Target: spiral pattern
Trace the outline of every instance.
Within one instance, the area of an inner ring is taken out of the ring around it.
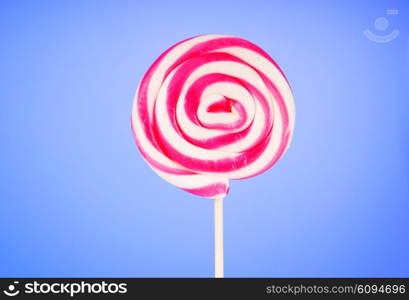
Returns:
[[[203,35],[182,41],[168,49],[156,60],[143,77],[136,93],[131,120],[132,128],[138,148],[147,162],[161,177],[177,187],[194,194],[209,198],[224,197],[229,191],[229,179],[242,179],[258,175],[272,166],[284,153],[289,145],[294,127],[295,111],[291,89],[282,71],[269,55],[257,46],[241,38],[221,35]]]

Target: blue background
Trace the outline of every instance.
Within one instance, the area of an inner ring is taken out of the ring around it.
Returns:
[[[409,276],[409,98],[409,2],[403,1],[350,1],[342,4],[331,1],[219,1],[212,1],[52,1],[2,1],[0,5],[0,132],[1,136],[0,181],[0,276],[61,276],[204,277],[213,276],[213,202],[181,191],[162,180],[146,165],[137,151],[130,129],[130,114],[135,90],[141,77],[156,57],[167,48],[182,39],[204,33],[224,33],[244,37],[261,46],[278,62],[288,77],[295,93],[297,109],[296,129],[292,146],[285,156],[269,171],[255,178],[232,182],[231,192],[225,200],[225,274],[230,277]],[[395,40],[385,44],[371,42],[362,33],[367,28],[380,35],[397,28],[401,33]],[[388,17],[391,26],[384,32],[378,32],[373,21],[380,16]],[[399,16],[385,16],[388,8],[399,9]]]

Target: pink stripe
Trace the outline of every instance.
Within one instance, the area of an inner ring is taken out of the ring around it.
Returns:
[[[181,175],[190,175],[197,174],[193,172],[188,170],[171,168],[162,164],[161,164],[149,156],[149,155],[143,148],[140,144],[136,136],[132,120],[131,121],[131,127],[134,138],[136,142],[137,147],[144,158],[150,165],[160,171],[165,172],[170,174]]]
[[[137,98],[137,109],[139,117],[142,123],[143,128],[149,141],[158,149],[159,149],[154,138],[152,136],[151,126],[152,122],[148,113],[147,96],[150,81],[154,73],[161,62],[166,56],[169,52],[179,45],[194,38],[189,38],[175,44],[160,55],[151,66],[145,74],[140,84],[138,93]]]
[[[238,141],[247,135],[249,128],[237,133],[226,134],[209,140],[202,140],[191,137],[184,133],[178,123],[176,116],[176,106],[185,82],[192,72],[198,68],[204,63],[220,61],[232,61],[246,65],[250,67],[247,63],[229,54],[219,53],[208,53],[191,59],[183,64],[176,72],[170,82],[168,88],[168,93],[167,108],[171,123],[174,129],[191,143],[207,149],[216,149],[234,142]],[[241,79],[223,74],[211,74],[199,78],[192,86],[186,96],[187,99],[185,107],[186,114],[193,123],[200,124],[197,118],[197,109],[199,104],[200,96],[207,85],[222,81],[238,84],[246,88],[249,93],[260,102],[266,117],[265,127],[260,133],[259,137],[255,143],[256,144],[260,141],[271,128],[272,124],[272,117],[267,100],[262,93],[249,83]]]
[[[217,82],[228,82],[238,84],[240,85],[239,81],[234,79],[233,77],[222,74],[209,74],[199,78],[191,85],[186,94],[185,110],[186,114],[190,121],[199,126],[211,129],[232,130],[239,128],[247,121],[247,114],[241,103],[236,101],[236,100],[225,97],[218,102],[211,105],[207,110],[209,112],[231,112],[233,106],[239,114],[239,118],[236,122],[228,124],[208,124],[199,120],[197,116],[199,104],[203,92],[208,86]]]
[[[223,183],[216,183],[214,184],[208,185],[203,187],[190,189],[182,188],[182,190],[186,191],[193,194],[204,197],[208,197],[210,198],[219,195],[224,194],[228,194],[230,188]]]
[[[259,54],[271,62],[279,71],[288,83],[287,78],[281,69],[275,61],[262,49],[256,45],[248,41],[241,38],[235,37],[222,37],[200,43],[193,47],[178,59],[172,67],[172,69],[186,60],[198,53],[204,53],[230,47],[240,47],[248,49],[253,51]]]
[[[247,151],[239,154],[233,158],[227,158],[216,160],[202,160],[183,154],[173,147],[173,145],[164,138],[160,131],[158,131],[159,138],[161,142],[162,148],[165,154],[172,159],[188,169],[198,172],[204,172],[219,173],[235,171],[248,165],[255,161],[262,154],[272,135],[269,134],[255,146]]]
[[[211,113],[220,112],[232,112],[233,108],[238,114],[238,121],[231,123],[224,124],[226,123],[207,123],[203,121],[199,120],[201,126],[205,128],[211,129],[224,130],[234,130],[243,126],[247,121],[248,117],[247,113],[245,109],[241,103],[233,99],[224,96],[224,98],[208,107],[207,112]]]

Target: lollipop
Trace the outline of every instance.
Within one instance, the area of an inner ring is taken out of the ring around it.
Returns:
[[[165,51],[146,72],[137,90],[133,107],[131,123],[137,146],[145,160],[158,175],[170,183],[192,194],[215,199],[216,257],[216,277],[223,277],[222,220],[222,199],[229,193],[229,179],[243,179],[258,175],[273,166],[289,147],[294,125],[295,111],[292,93],[286,77],[276,63],[261,48],[241,38],[221,35],[203,35],[182,41]]]

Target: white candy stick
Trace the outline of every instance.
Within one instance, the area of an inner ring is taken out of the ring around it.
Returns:
[[[214,222],[215,228],[215,278],[224,278],[224,265],[223,232],[223,198],[214,198],[214,218],[215,224]]]

